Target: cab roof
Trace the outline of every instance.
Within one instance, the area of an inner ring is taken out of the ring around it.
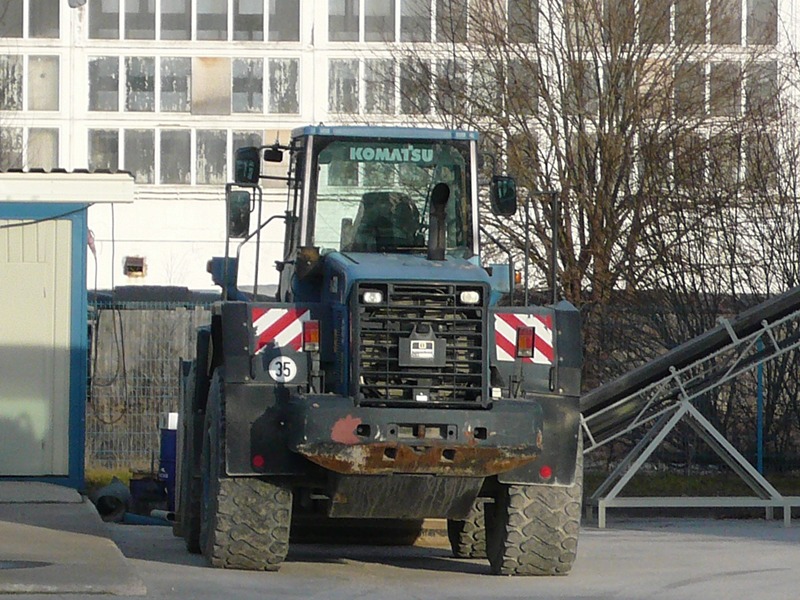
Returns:
[[[411,127],[379,126],[306,126],[292,129],[292,139],[308,136],[333,137],[398,139],[421,140],[477,140],[479,134],[475,131]]]

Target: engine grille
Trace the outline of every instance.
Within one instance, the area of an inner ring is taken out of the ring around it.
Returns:
[[[488,291],[484,286],[472,284],[376,283],[359,283],[355,297],[356,307],[353,331],[356,341],[355,373],[360,404],[401,405],[481,405],[487,399],[482,396],[487,371],[484,353],[485,316],[487,312]],[[434,336],[445,346],[443,366],[400,365],[399,350],[401,340],[410,336],[415,328],[419,330],[432,330]],[[459,300],[463,291],[479,292],[480,302],[475,305],[465,305]],[[381,291],[382,303],[369,304],[363,301],[364,291]]]

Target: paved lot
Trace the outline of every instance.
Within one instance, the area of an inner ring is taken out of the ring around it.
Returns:
[[[506,578],[489,576],[484,561],[453,559],[441,544],[425,547],[387,547],[295,545],[279,573],[254,573],[219,571],[207,568],[200,557],[189,555],[167,527],[112,525],[109,533],[147,587],[146,598],[250,599],[305,599],[374,598],[384,600],[403,599],[491,599],[533,598],[614,600],[637,599],[675,600],[718,599],[796,600],[800,595],[800,525],[785,529],[780,521],[691,519],[617,519],[604,531],[587,525],[581,536],[578,561],[571,575],[561,578]],[[102,596],[92,595],[85,598],[95,600]],[[25,594],[25,600],[39,597]]]
[[[144,594],[146,590],[131,563],[109,537],[108,527],[101,520],[94,506],[72,489],[48,484],[30,482],[20,483],[1,481],[0,486],[0,593],[18,593],[45,592],[57,597],[63,594],[85,593]]]

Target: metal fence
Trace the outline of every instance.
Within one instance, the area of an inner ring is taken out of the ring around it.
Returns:
[[[148,472],[157,467],[160,442],[159,414],[177,411],[180,369],[180,359],[194,358],[194,333],[197,327],[210,322],[209,304],[194,305],[170,302],[128,302],[120,303],[93,304],[90,316],[91,353],[86,418],[86,468],[130,469],[134,472]]]
[[[194,358],[195,329],[210,322],[210,299],[190,301],[110,302],[94,306],[90,316],[91,350],[89,391],[86,418],[86,468],[130,469],[135,472],[149,472],[157,466],[160,443],[159,415],[178,410],[179,360]],[[690,338],[698,332],[664,330],[658,320],[686,322],[669,316],[686,311],[687,306],[657,309],[652,305],[627,307],[616,305],[612,318],[603,324],[593,343],[585,331],[585,358],[589,369],[609,380],[661,352],[672,343]],[[793,355],[781,364],[770,365],[764,372],[764,462],[770,469],[787,470],[799,466],[800,379],[795,366],[797,357]],[[706,415],[746,457],[755,456],[755,378],[751,376],[735,383],[731,389],[708,401]],[[688,455],[702,461],[688,436],[676,441],[676,446],[659,451],[662,461],[685,461]],[[699,330],[707,329],[713,322],[713,314],[697,326]],[[584,326],[592,321],[584,314]]]

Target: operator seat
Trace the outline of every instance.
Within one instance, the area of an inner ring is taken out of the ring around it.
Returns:
[[[376,252],[420,246],[424,245],[420,231],[421,220],[418,208],[408,195],[398,192],[367,192],[362,197],[354,226],[354,233],[352,242],[347,250],[355,252]]]

